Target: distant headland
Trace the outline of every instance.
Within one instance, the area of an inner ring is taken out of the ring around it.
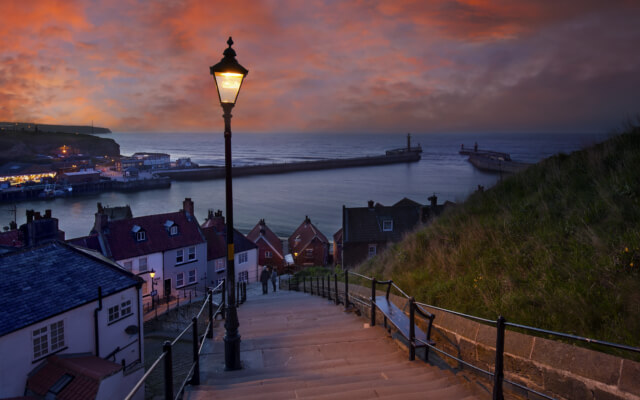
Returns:
[[[42,124],[30,122],[12,122],[0,121],[0,132],[5,131],[14,131],[19,132],[23,131],[38,132],[45,132],[58,133],[62,132],[67,133],[92,134],[103,134],[112,133],[110,129],[102,127],[98,127],[91,125],[62,125]]]

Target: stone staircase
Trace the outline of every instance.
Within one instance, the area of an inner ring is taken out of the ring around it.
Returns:
[[[321,298],[297,292],[280,291],[266,295],[258,294],[255,290],[249,292],[248,299],[238,310],[240,325],[242,370],[224,372],[223,327],[221,323],[216,324],[214,341],[207,340],[201,356],[201,386],[187,388],[184,398],[189,400],[212,399],[346,399],[350,400],[379,398],[384,399],[489,399],[491,395],[479,385],[445,369],[441,369],[419,360],[408,362],[408,352],[396,344],[382,327],[368,327],[367,320],[350,313],[343,312],[343,308]]]

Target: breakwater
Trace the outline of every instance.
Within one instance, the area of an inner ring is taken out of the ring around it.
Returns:
[[[163,178],[130,180],[126,181],[108,180],[102,180],[95,182],[88,182],[78,183],[71,185],[72,190],[67,192],[63,195],[58,196],[44,197],[42,195],[47,185],[43,184],[0,190],[0,202],[12,202],[38,200],[48,200],[57,197],[64,197],[88,195],[109,191],[113,191],[128,192],[144,190],[169,188],[171,185],[171,179],[164,177]],[[58,187],[63,189],[63,186]]]
[[[399,153],[374,156],[338,159],[333,159],[312,161],[281,163],[263,165],[243,166],[233,167],[232,174],[235,177],[258,175],[278,174],[305,171],[334,169],[369,166],[415,162],[419,161],[421,158],[420,152],[416,151],[411,150]],[[175,170],[169,170],[157,172],[157,175],[168,177],[174,180],[200,180],[221,179],[225,177],[225,167],[208,167],[204,166],[199,168]]]

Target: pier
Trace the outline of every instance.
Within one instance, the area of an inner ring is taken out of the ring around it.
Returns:
[[[377,156],[362,157],[299,162],[281,163],[262,165],[242,166],[234,167],[232,173],[234,177],[250,176],[255,175],[278,174],[305,171],[334,169],[369,166],[403,163],[418,162],[421,158],[421,147],[404,148],[402,152],[395,150],[394,153]],[[157,175],[168,177],[174,180],[201,180],[220,179],[224,178],[225,171],[225,167],[203,167],[193,169],[167,170],[156,172]]]

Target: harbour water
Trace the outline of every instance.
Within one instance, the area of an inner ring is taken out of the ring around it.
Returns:
[[[513,160],[532,163],[560,152],[569,153],[606,139],[608,134],[416,134],[412,135],[412,144],[420,143],[423,149],[422,160],[414,163],[243,177],[235,178],[233,182],[235,227],[246,234],[262,217],[279,236],[288,237],[307,215],[329,239],[341,226],[342,207],[364,207],[369,199],[389,206],[405,197],[424,203],[435,193],[440,203],[446,200],[461,202],[480,185],[489,188],[500,179],[500,175],[478,171],[458,152],[460,145],[471,146],[477,141],[480,148],[510,153]],[[25,223],[25,209],[45,210],[50,208],[69,238],[86,235],[92,227],[97,202],[111,206],[130,205],[134,216],[176,211],[181,208],[183,199],[188,196],[194,200],[196,217],[202,223],[209,209],[225,209],[224,180],[174,182],[170,188],[129,193],[105,193],[84,197],[57,198],[52,200],[16,203],[18,225]],[[332,158],[344,158],[384,154],[385,150],[406,146],[406,134],[261,134],[237,133],[232,138],[233,165],[252,165]],[[201,165],[224,165],[223,133],[116,133],[104,136],[119,142],[123,156],[142,151],[170,153],[172,160],[186,156]],[[8,225],[13,216],[11,204],[1,204],[0,226]]]

